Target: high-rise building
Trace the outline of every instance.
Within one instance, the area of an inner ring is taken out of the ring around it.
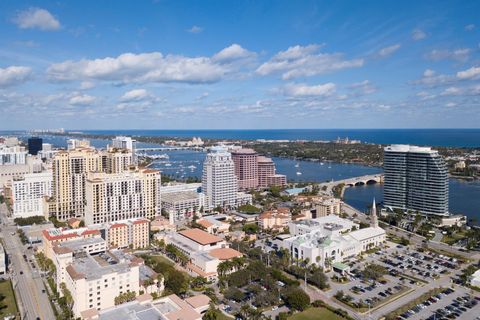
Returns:
[[[235,174],[238,180],[238,188],[242,190],[255,189],[258,187],[258,167],[257,163],[258,159],[258,155],[253,149],[249,149],[245,148],[232,151],[231,153],[235,168]]]
[[[275,164],[272,159],[262,156],[258,156],[258,186],[261,188],[266,188],[270,186],[284,186],[286,183],[286,175],[276,174],[276,169]]]
[[[130,137],[122,136],[118,136],[112,140],[112,146],[113,148],[122,149],[126,149],[130,151],[132,155],[132,162],[136,164],[136,156],[135,151],[136,153],[136,140],[135,140]]]
[[[85,225],[119,221],[127,219],[138,218],[153,218],[161,213],[160,190],[161,180],[159,171],[150,169],[142,169],[133,171],[126,171],[119,174],[95,173],[89,173],[85,186],[85,197],[86,201],[85,214]]]
[[[42,144],[43,140],[41,138],[37,137],[32,137],[28,139],[28,153],[31,155],[37,155],[42,149]]]
[[[52,171],[46,171],[39,173],[29,173],[20,178],[14,178],[11,187],[13,215],[16,219],[18,217],[43,216],[47,211],[45,197],[50,197],[52,194]]]
[[[223,147],[213,147],[207,155],[203,166],[202,187],[202,191],[207,197],[209,207],[235,207],[237,204],[237,191],[238,187],[234,164],[230,153]]]
[[[93,172],[120,173],[129,170],[131,163],[131,154],[127,152],[101,151],[88,147],[79,147],[74,149],[59,152],[54,156],[52,164],[53,170],[53,192],[54,210],[51,214],[55,215],[60,220],[67,220],[72,217],[83,218],[84,216],[86,202],[85,197],[85,182],[88,173]]]
[[[417,211],[423,214],[442,215],[449,215],[449,210],[448,203],[449,199],[448,170],[445,162],[438,152],[428,147],[421,147],[405,145],[392,145],[384,149],[384,206],[391,209],[409,210],[415,212]]]
[[[0,165],[22,165],[26,164],[27,152],[23,146],[18,146],[20,145],[14,146],[0,145]]]

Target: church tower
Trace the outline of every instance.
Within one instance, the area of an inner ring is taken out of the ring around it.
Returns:
[[[370,224],[372,228],[378,228],[378,219],[376,209],[375,199],[374,197],[373,202],[370,215]]]

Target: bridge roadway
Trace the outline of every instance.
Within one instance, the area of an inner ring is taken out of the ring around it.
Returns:
[[[383,174],[377,174],[373,175],[368,175],[338,180],[322,183],[318,184],[320,188],[326,187],[325,193],[332,194],[332,188],[340,184],[344,184],[346,187],[350,187],[368,184],[375,183],[383,183],[384,178]],[[343,196],[343,189],[342,194]]]
[[[192,147],[172,146],[168,146],[166,147],[160,147],[142,148],[138,148],[135,150],[137,154],[138,153],[149,151],[158,151],[163,152],[167,151],[186,150],[204,150],[204,148],[202,147]]]

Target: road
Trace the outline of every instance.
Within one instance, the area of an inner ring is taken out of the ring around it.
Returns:
[[[16,226],[6,218],[7,210],[5,204],[0,204],[0,216],[2,220],[2,231],[5,249],[9,256],[11,276],[17,298],[20,298],[19,303],[22,315],[22,319],[31,320],[41,319],[42,320],[48,320],[55,319],[55,317],[47,294],[41,291],[45,289],[44,284],[37,270],[32,270],[31,266],[23,257],[24,253],[30,261],[33,258],[31,253],[28,253],[24,246],[16,234]]]

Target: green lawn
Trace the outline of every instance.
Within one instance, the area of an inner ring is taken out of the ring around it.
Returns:
[[[168,259],[163,256],[159,255],[150,255],[151,259],[155,261],[156,262],[164,263],[172,265],[174,264]]]
[[[342,320],[343,318],[337,315],[331,311],[325,308],[310,308],[300,313],[298,313],[290,317],[289,320],[314,320],[318,319],[327,320]]]
[[[14,294],[13,291],[10,281],[0,281],[0,318],[2,318],[8,315],[14,315],[18,313],[17,307]]]

